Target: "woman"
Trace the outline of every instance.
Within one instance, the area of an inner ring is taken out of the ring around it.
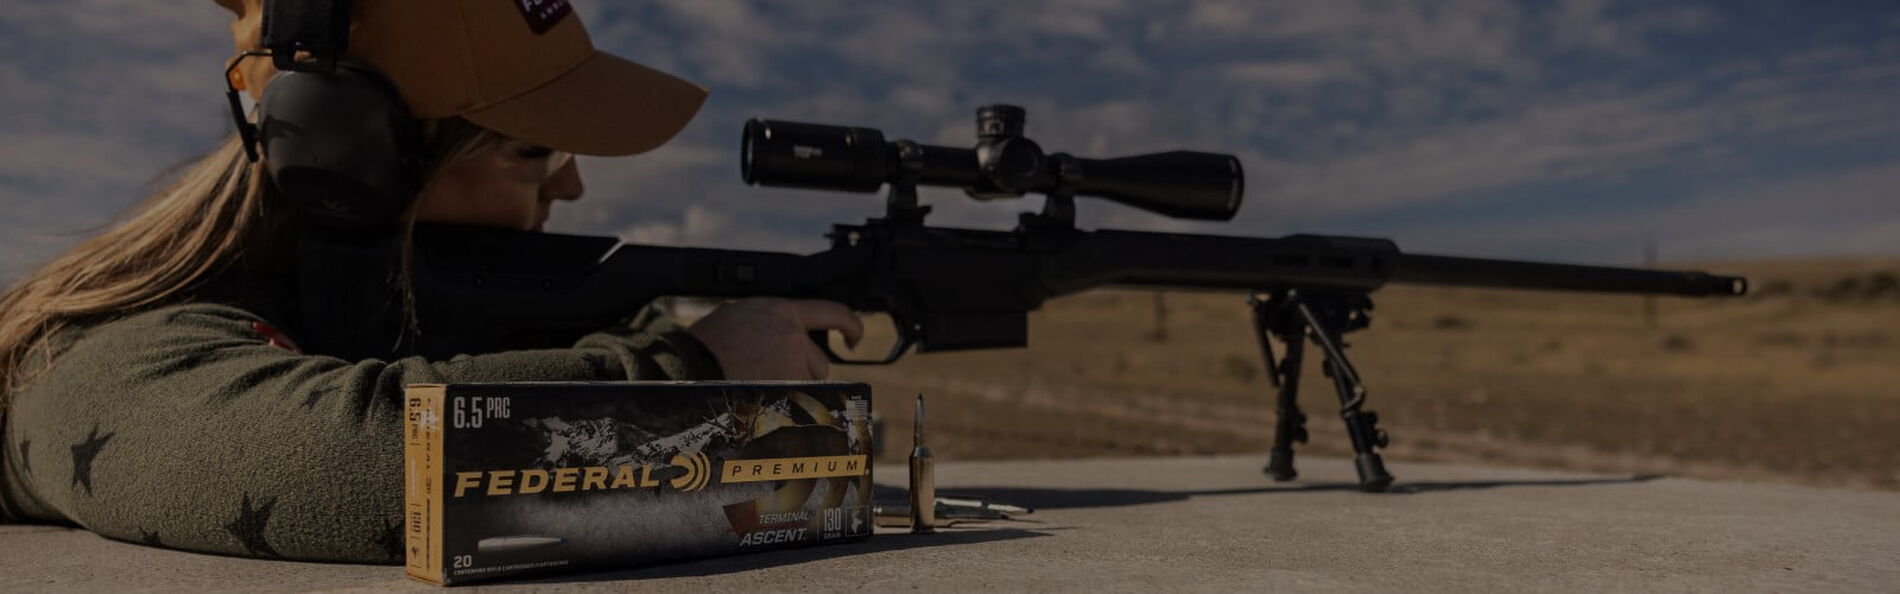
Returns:
[[[521,380],[734,379],[818,379],[827,373],[823,356],[805,336],[809,330],[841,330],[853,341],[862,330],[848,309],[826,302],[749,299],[723,305],[687,329],[649,312],[581,339],[572,348],[473,354],[446,360],[347,360],[299,350],[294,337],[326,329],[298,327],[282,303],[293,293],[295,216],[236,140],[230,139],[108,230],[26,276],[0,298],[0,521],[70,522],[119,540],[213,553],[350,562],[401,561],[401,389],[407,383]],[[624,155],[650,150],[676,133],[698,108],[705,91],[693,84],[594,50],[578,20],[560,0],[533,3],[408,0],[359,4],[352,27],[351,54],[388,75],[422,125],[426,181],[404,220],[540,229],[553,202],[580,198],[582,181],[570,154]],[[261,0],[218,0],[238,16],[232,28],[238,51],[257,50]],[[235,67],[232,84],[258,97],[273,73],[267,59],[251,59]]]

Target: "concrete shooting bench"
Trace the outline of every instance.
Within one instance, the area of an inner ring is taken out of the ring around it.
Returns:
[[[1580,591],[1889,591],[1900,586],[1900,493],[1404,462],[1392,465],[1400,481],[1386,494],[1359,493],[1350,459],[1304,456],[1300,481],[1275,484],[1260,473],[1263,456],[972,462],[942,462],[938,471],[939,490],[1037,508],[1022,520],[953,526],[931,536],[884,528],[870,541],[529,581],[500,581],[484,587],[544,591],[779,591],[783,590],[962,591]],[[48,526],[0,525],[0,592],[175,591],[369,591],[438,589],[403,577],[402,568],[251,560],[180,552],[106,540],[83,530]],[[903,471],[879,472],[880,484],[901,489]]]

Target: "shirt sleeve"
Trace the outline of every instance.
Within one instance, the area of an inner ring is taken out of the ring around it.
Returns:
[[[402,392],[405,384],[536,380],[719,379],[718,365],[707,349],[671,319],[646,311],[625,325],[584,337],[572,348],[462,355],[443,362],[421,359],[351,361],[296,352],[286,341],[272,341],[267,322],[242,309],[212,304],[184,304],[153,310],[86,330],[43,372],[12,396],[6,414],[0,493],[14,519],[69,522],[114,539],[210,553],[321,561],[396,563],[402,562]]]

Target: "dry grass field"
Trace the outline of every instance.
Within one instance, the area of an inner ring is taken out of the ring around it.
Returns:
[[[1755,294],[1735,300],[1656,298],[1656,326],[1646,323],[1644,297],[1393,286],[1376,293],[1373,328],[1349,335],[1349,354],[1368,385],[1370,404],[1393,439],[1387,462],[1403,481],[1405,460],[1479,461],[1600,471],[1900,489],[1900,287],[1892,286],[1900,258],[1695,265],[1699,269],[1750,276]],[[1272,397],[1242,294],[1166,293],[1164,336],[1157,335],[1155,294],[1141,291],[1101,291],[1054,301],[1030,318],[1032,348],[915,355],[891,367],[835,367],[834,377],[873,383],[886,419],[888,457],[907,452],[910,396],[921,391],[929,401],[934,448],[943,458],[1034,458],[1260,452],[1263,464],[1272,431]],[[1320,373],[1318,351],[1309,347],[1301,400],[1313,439],[1298,452],[1349,453],[1331,386]]]

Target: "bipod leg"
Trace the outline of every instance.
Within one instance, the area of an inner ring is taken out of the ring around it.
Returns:
[[[1275,431],[1268,464],[1263,471],[1276,481],[1288,481],[1297,477],[1292,442],[1307,443],[1308,435],[1305,425],[1306,417],[1297,405],[1299,379],[1303,363],[1305,320],[1290,309],[1287,294],[1275,293],[1264,300],[1255,295],[1248,300],[1253,309],[1256,334],[1265,360],[1265,368],[1271,384],[1277,388]],[[1275,360],[1271,341],[1277,337],[1288,347],[1285,356]]]
[[[1395,480],[1386,470],[1377,449],[1388,446],[1388,436],[1377,428],[1377,414],[1363,409],[1367,393],[1357,373],[1344,353],[1341,337],[1345,331],[1364,325],[1363,311],[1371,303],[1333,302],[1315,304],[1319,311],[1296,296],[1291,303],[1306,322],[1313,340],[1325,353],[1325,367],[1334,384],[1341,403],[1340,413],[1355,452],[1355,463],[1361,489],[1368,492],[1382,492]]]

